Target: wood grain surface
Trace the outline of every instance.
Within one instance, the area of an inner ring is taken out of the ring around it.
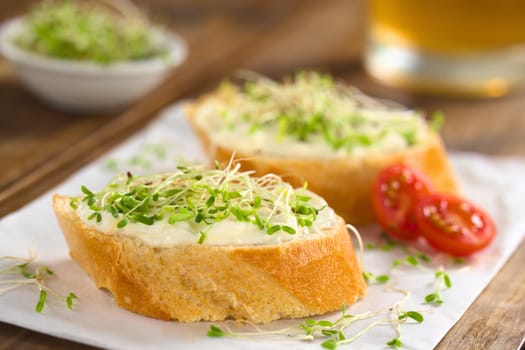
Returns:
[[[485,100],[420,96],[382,86],[366,75],[361,65],[365,28],[365,1],[359,0],[299,1],[256,0],[196,1],[145,0],[137,3],[155,19],[181,34],[188,42],[191,54],[186,62],[174,71],[168,80],[154,92],[126,110],[112,115],[96,115],[74,116],[50,108],[31,95],[21,84],[11,66],[0,57],[0,218],[24,205],[145,126],[161,108],[179,99],[194,97],[210,89],[237,69],[248,68],[278,78],[299,68],[316,68],[330,73],[372,95],[392,99],[408,106],[430,112],[438,110],[447,114],[443,135],[449,150],[475,152],[492,155],[525,157],[525,88],[502,98]],[[440,343],[436,349],[517,349],[522,345],[525,334],[525,244],[523,243],[481,295]],[[93,349],[87,346],[52,337],[0,322],[0,349]],[[15,2],[0,1],[0,21],[22,13],[33,1],[26,0]]]

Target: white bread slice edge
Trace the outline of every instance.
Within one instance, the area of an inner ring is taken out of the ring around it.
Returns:
[[[244,246],[215,246],[203,244],[179,245],[168,248],[151,247],[137,238],[116,234],[110,235],[99,232],[93,227],[84,223],[69,204],[70,197],[56,195],[52,198],[54,210],[70,250],[70,255],[93,279],[97,287],[111,290],[118,305],[133,312],[164,320],[173,319],[183,322],[193,322],[202,320],[217,321],[230,318],[258,323],[265,323],[284,318],[297,318],[321,314],[340,309],[344,304],[350,305],[365,295],[366,286],[345,223],[339,216],[336,224],[329,232],[317,237],[274,245]]]

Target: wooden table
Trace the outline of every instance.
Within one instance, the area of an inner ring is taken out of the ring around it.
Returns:
[[[447,116],[443,135],[448,148],[455,151],[470,151],[493,155],[525,157],[525,90],[521,90],[503,98],[490,100],[463,100],[413,95],[381,86],[363,72],[360,61],[364,34],[364,1],[340,0],[321,1],[307,0],[286,1],[270,0],[221,1],[220,5],[211,0],[198,1],[184,0],[178,1],[156,0],[143,3],[153,16],[179,32],[189,43],[191,54],[188,60],[156,91],[122,113],[111,115],[72,116],[49,108],[26,91],[7,62],[0,60],[0,217],[29,202],[66,178],[72,173],[147,124],[161,108],[178,99],[196,96],[214,86],[238,67],[252,69],[276,78],[300,68],[317,68],[330,73],[357,86],[367,93],[396,100],[404,104],[429,111],[442,110]],[[440,343],[436,349],[517,349],[523,342],[525,331],[525,275],[522,270],[525,263],[525,244],[522,244],[501,271]],[[0,322],[0,349],[87,349],[91,347],[48,336]],[[0,3],[0,20],[22,12],[31,1]]]

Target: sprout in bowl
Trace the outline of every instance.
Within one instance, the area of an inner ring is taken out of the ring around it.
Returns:
[[[158,27],[153,26],[134,8],[117,1],[108,2],[111,6],[93,2],[78,3],[71,1],[43,2],[25,16],[5,23],[0,30],[0,49],[4,56],[13,62],[23,82],[37,95],[54,106],[67,111],[84,113],[93,112],[108,112],[124,108],[152,90],[166,77],[171,68],[181,63],[186,58],[186,45],[180,37]]]

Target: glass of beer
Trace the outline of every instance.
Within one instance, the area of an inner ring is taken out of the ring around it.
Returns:
[[[364,60],[366,69],[372,76],[389,85],[422,92],[470,96],[495,97],[503,95],[513,88],[525,83],[525,0],[443,0],[437,1],[415,0],[369,0],[369,16],[367,44]]]

